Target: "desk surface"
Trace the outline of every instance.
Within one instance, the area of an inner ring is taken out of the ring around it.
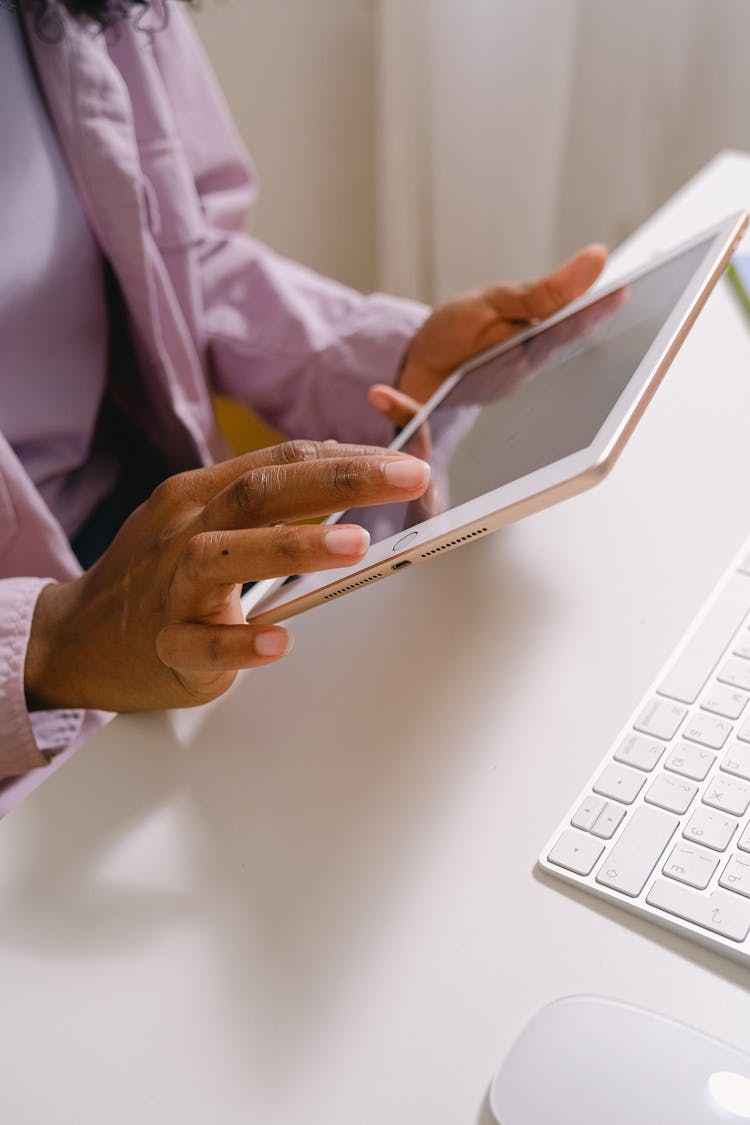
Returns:
[[[746,971],[709,951],[536,873],[535,857],[748,530],[750,326],[726,282],[721,282],[612,476],[594,491],[412,571],[295,620],[296,650],[284,665],[246,675],[226,699],[202,712],[117,719],[1,825],[0,832],[0,1038],[2,1119],[14,1125],[153,1125],[219,1122],[223,1125],[488,1125],[488,1080],[525,1021],[544,1003],[569,993],[593,992],[623,997],[672,1015],[750,1050]],[[750,157],[724,153],[622,247],[616,261],[624,268],[750,201]]]

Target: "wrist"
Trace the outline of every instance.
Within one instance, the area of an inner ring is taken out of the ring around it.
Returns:
[[[28,711],[48,710],[78,706],[65,682],[72,670],[63,652],[64,646],[63,642],[65,617],[64,606],[68,590],[74,583],[63,584],[51,583],[42,589],[36,601],[27,645],[24,669],[24,686]]]

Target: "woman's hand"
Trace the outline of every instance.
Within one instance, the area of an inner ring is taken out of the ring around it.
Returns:
[[[520,329],[551,315],[585,292],[600,274],[607,257],[606,247],[592,243],[550,274],[536,282],[520,285],[500,284],[457,297],[436,309],[412,338],[397,387],[408,397],[419,403],[425,403],[448,375],[469,358],[490,347],[503,342]]]
[[[242,582],[355,565],[370,546],[368,533],[357,525],[288,525],[352,507],[415,499],[427,489],[430,468],[418,459],[380,449],[327,443],[291,442],[167,479],[126,522],[108,550],[90,570],[72,582],[45,587],[37,601],[27,653],[25,685],[30,708],[87,708],[123,711],[199,705],[219,696],[230,687],[239,669],[267,664],[287,654],[291,638],[283,627],[245,624],[240,603]]]

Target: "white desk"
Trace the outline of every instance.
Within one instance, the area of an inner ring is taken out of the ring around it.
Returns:
[[[296,651],[284,665],[245,676],[230,697],[203,713],[118,719],[0,826],[0,1117],[10,1125],[199,1125],[486,1125],[488,1080],[524,1022],[546,1001],[583,990],[623,997],[671,1014],[750,1050],[747,971],[699,947],[534,873],[536,854],[750,526],[750,325],[722,281],[613,475],[598,489],[513,528],[298,619]],[[714,162],[622,249],[623,266],[750,202],[750,157],[726,155]]]

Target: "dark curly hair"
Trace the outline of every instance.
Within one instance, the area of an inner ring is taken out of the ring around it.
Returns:
[[[146,12],[152,0],[58,0],[59,4],[76,18],[87,18],[103,27],[110,26],[134,11]],[[50,15],[54,5],[48,0],[20,0],[21,5],[33,11],[41,23],[46,16]],[[0,0],[0,6],[11,6],[8,0]]]

